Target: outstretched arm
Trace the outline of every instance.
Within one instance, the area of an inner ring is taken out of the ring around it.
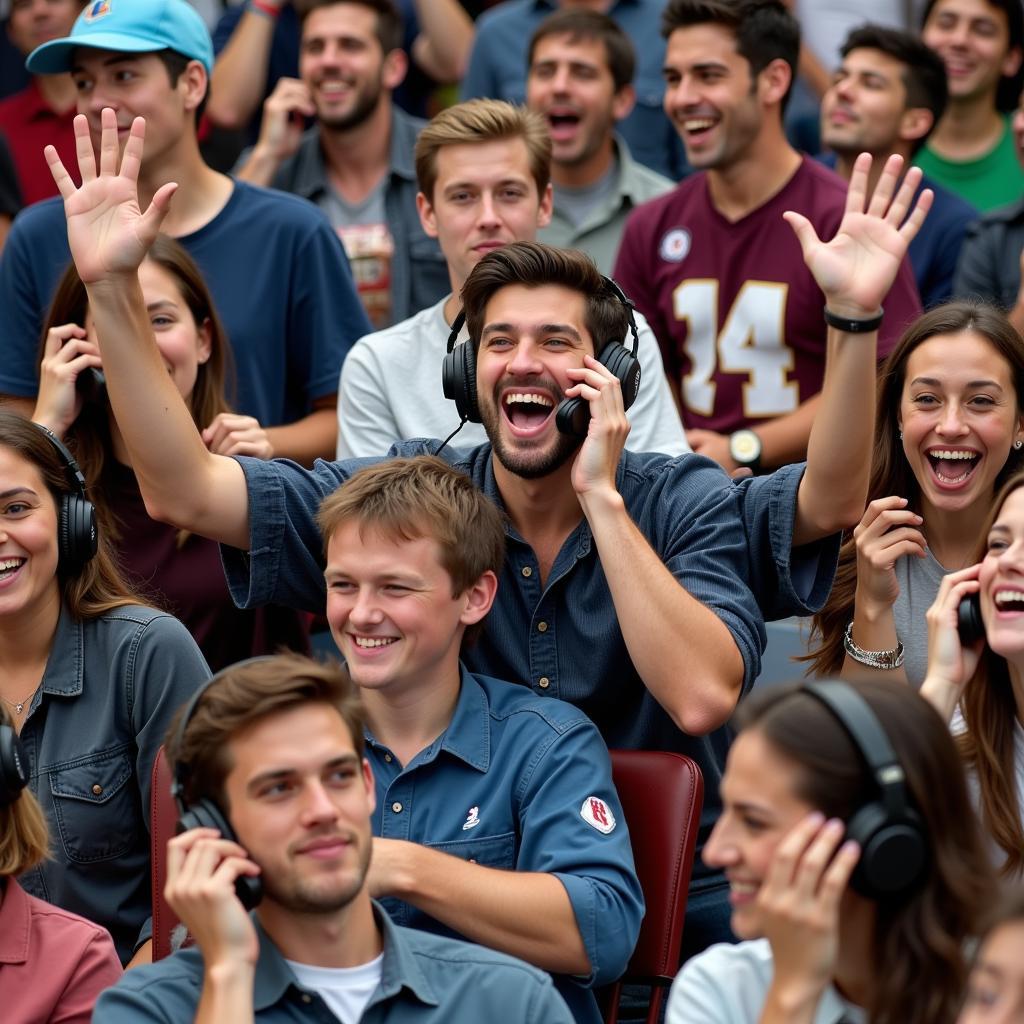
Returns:
[[[907,217],[922,172],[912,167],[898,186],[902,157],[890,156],[872,196],[866,195],[871,156],[862,153],[857,159],[850,182],[845,212],[836,236],[827,244],[820,241],[811,223],[795,211],[783,215],[798,237],[806,262],[826,298],[826,308],[838,316],[854,320],[868,320],[878,315],[912,239],[916,236],[932,203],[932,192],[925,189]],[[807,468],[799,489],[793,541],[794,546],[814,541],[858,522],[866,502],[874,428],[877,332],[851,333],[828,327],[826,367],[820,402],[808,443]]]
[[[102,132],[98,173],[85,116],[75,117],[76,146],[82,186],[77,188],[52,146],[45,147],[47,161],[64,201],[70,247],[78,272],[86,287],[114,413],[130,455],[148,511],[156,518],[244,550],[248,547],[248,497],[242,468],[232,459],[209,453],[167,370],[154,339],[137,272],[157,234],[177,185],[169,182],[159,189],[145,213],[139,207],[137,181],[144,145],[145,121],[135,118],[118,170],[119,148],[115,113],[108,108],[102,112]]]

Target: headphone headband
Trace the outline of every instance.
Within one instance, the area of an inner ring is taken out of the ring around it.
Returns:
[[[66,478],[77,496],[82,499],[86,499],[86,481],[76,460],[69,450],[64,444],[50,429],[39,423],[33,425],[45,436],[60,457]]]

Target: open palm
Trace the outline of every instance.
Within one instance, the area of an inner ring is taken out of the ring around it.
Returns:
[[[108,108],[103,110],[99,170],[98,174],[86,117],[78,114],[74,123],[77,156],[82,185],[77,187],[52,146],[46,147],[45,154],[55,182],[64,200],[70,249],[80,277],[87,286],[112,276],[135,273],[156,236],[177,185],[162,185],[145,213],[139,207],[137,180],[144,146],[145,123],[142,118],[135,118],[118,171],[119,148],[115,113]]]
[[[899,184],[902,158],[890,156],[872,196],[865,195],[872,157],[862,153],[857,159],[850,181],[844,215],[835,237],[827,243],[820,241],[810,221],[796,212],[787,212],[784,216],[795,232],[801,245],[805,262],[825,296],[829,307],[833,312],[855,316],[875,313],[881,306],[892,285],[910,243],[920,229],[932,201],[931,190],[923,191],[908,218],[907,214],[921,178],[920,170],[912,167]]]

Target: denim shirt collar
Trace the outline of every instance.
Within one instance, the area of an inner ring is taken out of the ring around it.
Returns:
[[[381,906],[373,901],[374,919],[383,939],[383,962],[380,985],[371,1000],[371,1005],[396,996],[403,989],[408,989],[422,1004],[436,1007],[440,1002],[435,989],[420,967],[402,932],[391,922]],[[254,1011],[260,1013],[279,1003],[291,987],[304,992],[276,945],[263,929],[258,916],[253,916],[260,948],[254,983]]]
[[[304,133],[296,158],[295,172],[291,187],[296,194],[310,200],[327,189],[328,173],[320,143],[320,130],[317,124]],[[410,116],[393,103],[390,145],[389,174],[412,182],[416,181],[413,157],[415,142],[424,122]]]
[[[62,603],[57,626],[44,674],[39,689],[29,710],[34,710],[40,700],[41,692],[52,696],[69,697],[79,696],[83,691],[84,665],[84,639],[83,624],[73,617],[66,605]]]

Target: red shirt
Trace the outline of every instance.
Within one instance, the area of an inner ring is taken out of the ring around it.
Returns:
[[[73,130],[74,107],[62,114],[55,112],[46,101],[34,79],[26,89],[0,101],[0,129],[6,136],[14,161],[25,206],[59,194],[43,154],[44,147],[49,143],[55,146],[62,161],[77,183],[79,179]]]
[[[649,322],[661,346],[667,375],[680,387],[684,426],[726,433],[790,413],[821,389],[826,353],[826,326],[823,319],[824,297],[805,264],[795,234],[782,217],[784,210],[797,210],[809,219],[823,240],[832,239],[843,216],[847,187],[842,178],[806,157],[797,171],[776,195],[737,222],[729,223],[711,203],[706,173],[695,173],[666,195],[639,206],[629,217],[616,262],[614,277]],[[908,323],[920,313],[920,304],[909,261],[905,260],[885,302],[885,318],[879,333],[879,358],[888,353]]]
[[[123,973],[110,936],[105,929],[85,919],[27,894],[13,878],[6,878],[0,905],[0,1004],[3,1020],[11,1022],[58,1022],[62,1024],[90,1024],[93,1006],[100,993],[117,982]]]

